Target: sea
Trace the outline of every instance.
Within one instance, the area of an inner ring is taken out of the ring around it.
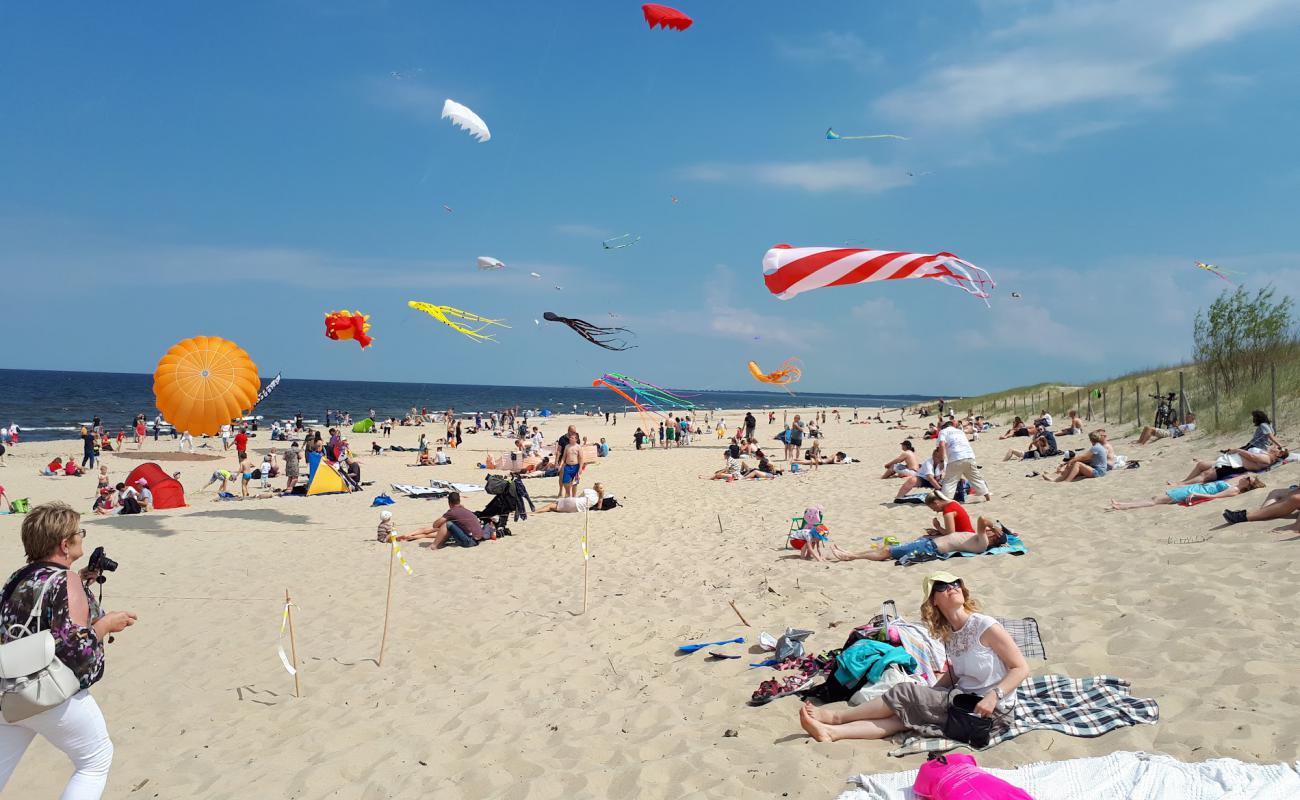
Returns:
[[[290,419],[301,412],[305,419],[324,423],[326,412],[350,413],[355,422],[375,410],[378,418],[400,418],[413,408],[439,412],[453,407],[458,415],[497,410],[514,406],[537,411],[548,409],[557,414],[633,410],[608,389],[587,387],[544,387],[348,381],[282,378],[277,388],[252,411],[267,427],[273,419]],[[73,439],[81,426],[99,415],[108,431],[125,430],[137,414],[143,413],[150,423],[159,412],[154,405],[151,374],[80,372],[0,369],[0,425],[18,424],[23,440]],[[900,407],[925,399],[919,396],[877,396],[869,395],[751,391],[702,391],[664,387],[705,409],[833,408]],[[263,388],[272,378],[264,377]]]

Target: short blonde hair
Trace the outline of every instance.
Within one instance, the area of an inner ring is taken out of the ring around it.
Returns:
[[[21,537],[26,557],[29,563],[48,558],[55,554],[59,544],[77,533],[79,529],[80,514],[65,503],[55,501],[36,506],[25,515],[21,530]]]

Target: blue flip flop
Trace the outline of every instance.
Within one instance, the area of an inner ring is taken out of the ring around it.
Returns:
[[[681,645],[677,648],[677,652],[684,653],[692,653],[708,647],[732,644],[743,644],[745,641],[743,637],[738,637],[731,640],[692,644]]]

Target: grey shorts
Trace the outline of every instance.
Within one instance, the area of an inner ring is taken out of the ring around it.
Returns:
[[[930,687],[915,683],[901,683],[890,688],[881,698],[906,727],[928,737],[944,737],[943,730],[952,696],[964,693],[954,688],[943,689]],[[1010,723],[1011,712],[1000,708],[994,714],[994,731],[1004,728]]]

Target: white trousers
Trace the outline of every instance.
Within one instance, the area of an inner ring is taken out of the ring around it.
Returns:
[[[969,496],[981,497],[990,494],[988,487],[977,468],[974,459],[962,459],[945,464],[941,491],[947,496],[951,498],[959,481],[964,478],[969,482],[970,486]]]
[[[103,716],[96,702],[87,690],[82,690],[61,705],[14,724],[0,722],[0,791],[4,788],[30,743],[38,733],[69,757],[76,770],[60,795],[61,800],[100,800],[105,789],[114,751]]]

